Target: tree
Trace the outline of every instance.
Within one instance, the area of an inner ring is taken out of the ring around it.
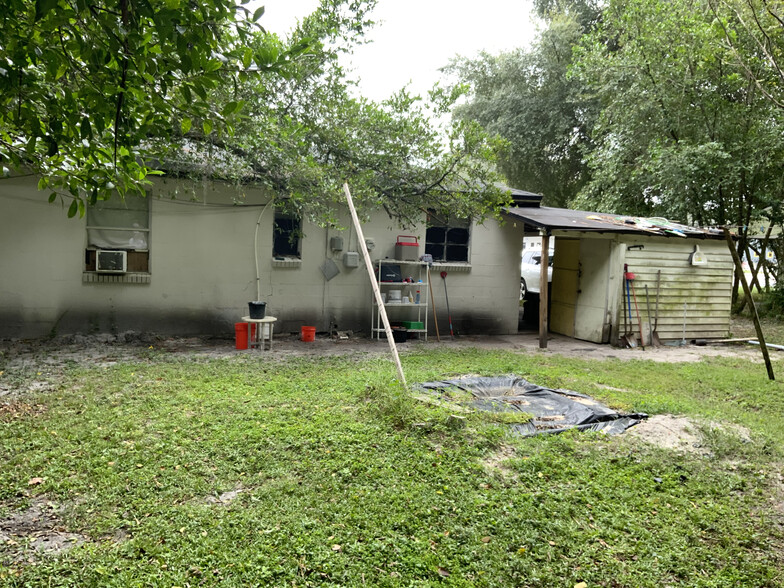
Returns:
[[[603,108],[594,130],[595,147],[587,159],[592,176],[577,203],[595,209],[650,216],[663,216],[702,225],[735,225],[740,231],[739,252],[748,253],[747,228],[764,209],[775,218],[781,218],[782,179],[779,165],[784,154],[783,113],[761,94],[756,80],[766,75],[763,62],[751,60],[761,67],[758,75],[748,76],[724,40],[724,34],[706,0],[620,0],[610,3],[604,14],[601,29],[586,38],[574,71],[584,83],[596,91]],[[746,57],[754,54],[753,42],[738,28],[732,33],[737,40],[735,51],[743,50]],[[614,47],[610,51],[604,39],[614,39]]]
[[[583,91],[582,81],[569,78],[568,73],[572,60],[572,50],[596,15],[586,8],[585,13],[575,9],[572,14],[547,12],[548,24],[531,48],[498,55],[482,54],[478,59],[455,59],[446,71],[470,88],[467,102],[454,112],[459,120],[475,120],[489,133],[502,137],[507,144],[498,157],[500,170],[513,186],[543,193],[546,205],[567,206],[576,196],[589,177],[582,155],[590,148],[590,129],[595,113],[595,103]],[[551,8],[550,3],[542,3],[540,9],[543,13]]]
[[[420,221],[425,211],[433,208],[462,216],[484,217],[498,210],[507,200],[506,192],[497,187],[498,177],[493,169],[495,143],[474,122],[462,121],[444,127],[435,122],[459,97],[461,92],[433,91],[427,100],[403,90],[379,104],[357,97],[353,84],[347,77],[338,59],[341,52],[362,40],[366,24],[364,13],[355,13],[349,19],[323,8],[304,20],[287,43],[295,46],[304,39],[310,39],[310,51],[288,67],[285,75],[265,74],[234,87],[215,90],[211,99],[224,104],[243,104],[242,115],[232,135],[205,134],[197,125],[185,135],[193,163],[212,161],[210,165],[197,166],[203,173],[220,174],[230,180],[263,184],[276,196],[276,205],[319,222],[332,222],[343,203],[342,183],[348,179],[356,205],[366,210],[384,209],[393,218],[407,225]]]
[[[713,24],[723,32],[725,40],[749,79],[754,80],[759,91],[779,108],[784,109],[784,6],[780,1],[758,0],[710,0],[709,4],[715,19]]]
[[[585,32],[592,30],[599,22],[601,17],[603,2],[595,0],[533,0],[534,12],[542,19],[552,20],[560,16],[566,16],[577,23],[581,28]]]
[[[55,201],[58,189],[70,195],[69,216],[84,212],[85,204],[116,191],[141,190],[151,172],[150,161],[162,155],[148,151],[146,141],[152,137],[169,137],[178,132],[171,124],[177,118],[185,129],[192,118],[199,118],[207,134],[213,129],[230,131],[237,104],[227,104],[219,111],[208,100],[208,94],[222,84],[240,83],[251,72],[279,71],[308,50],[308,41],[284,48],[274,36],[268,35],[256,24],[264,9],[252,13],[233,0],[202,0],[198,3],[182,0],[0,0],[0,161],[8,174],[8,166],[27,169],[40,176],[39,189],[52,188],[51,201]]]
[[[257,25],[264,9],[251,14],[234,0],[209,0],[197,4],[178,0],[2,0],[6,9],[0,19],[0,34],[6,43],[0,48],[0,160],[40,174],[39,188],[52,188],[50,200],[57,200],[58,190],[68,193],[69,215],[83,214],[86,206],[115,192],[144,189],[149,174],[178,172],[267,185],[277,197],[277,204],[324,221],[334,216],[342,182],[349,178],[357,203],[384,209],[403,222],[412,222],[429,205],[468,215],[485,216],[505,202],[505,194],[495,186],[490,140],[472,123],[456,123],[444,137],[432,126],[427,109],[442,111],[458,96],[439,92],[431,104],[403,92],[381,105],[354,98],[337,56],[363,40],[375,0],[322,0],[317,10],[302,21],[290,39],[284,40]]]

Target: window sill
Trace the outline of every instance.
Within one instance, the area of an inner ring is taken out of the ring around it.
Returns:
[[[133,284],[149,284],[151,281],[151,274],[147,273],[133,273],[133,272],[122,274],[106,274],[88,271],[84,271],[82,277],[82,283],[110,283]]]
[[[301,267],[302,260],[298,258],[290,258],[280,259],[272,258],[272,267],[281,268],[297,268]]]
[[[470,272],[472,268],[471,264],[467,262],[444,262],[434,261],[432,265],[432,269],[448,270],[452,272]]]

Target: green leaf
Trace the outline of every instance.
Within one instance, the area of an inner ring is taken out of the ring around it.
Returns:
[[[67,214],[68,218],[73,218],[77,213],[79,209],[78,200],[74,199],[69,207]]]
[[[250,48],[246,48],[243,54],[243,59],[242,57],[243,64],[245,68],[249,68],[252,62],[253,57],[253,53],[251,49]]]
[[[49,197],[48,201],[50,202],[48,203],[53,203],[56,199],[57,198],[57,194],[54,192],[52,192]]]
[[[203,128],[205,135],[209,135],[211,132],[213,127],[210,121],[205,120],[203,123]]]
[[[210,59],[205,66],[205,72],[212,72],[216,71],[221,68],[223,64],[220,60],[216,59]]]
[[[92,137],[92,131],[90,122],[88,118],[85,116],[82,120],[80,128],[80,132],[82,140],[88,139]]]
[[[207,99],[207,93],[205,89],[201,83],[197,83],[193,85],[193,89],[196,93],[201,99],[206,101]]]
[[[57,0],[36,0],[35,5],[35,20],[37,21],[43,18],[50,12],[57,7]]]
[[[254,12],[252,20],[255,22],[257,22],[265,12],[265,6],[261,6]]]
[[[181,130],[182,134],[187,134],[190,130],[192,126],[192,120],[189,118],[184,118],[181,122]]]
[[[255,55],[255,61],[259,67],[268,67],[277,63],[280,55],[279,48],[272,46],[266,46],[260,48]]]

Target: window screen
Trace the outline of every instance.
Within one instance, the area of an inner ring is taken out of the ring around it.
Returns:
[[[111,199],[88,206],[86,213],[87,221],[87,246],[85,251],[84,270],[88,272],[96,272],[98,250],[122,250],[127,252],[127,272],[132,273],[150,273],[150,196],[128,195],[123,199],[114,194]]]
[[[104,249],[145,250],[149,249],[149,198],[135,195],[128,195],[123,199],[115,195],[110,200],[100,201],[87,208],[87,227],[88,247]]]

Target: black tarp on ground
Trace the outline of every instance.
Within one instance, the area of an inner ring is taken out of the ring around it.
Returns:
[[[496,377],[477,377],[429,382],[418,384],[421,388],[430,392],[448,395],[448,391],[457,389],[469,393],[474,397],[468,404],[478,410],[497,411],[517,411],[533,415],[533,419],[527,423],[511,425],[514,430],[524,436],[560,432],[574,428],[582,430],[602,431],[611,435],[619,434],[648,417],[645,413],[625,414],[617,413],[586,395],[567,390],[546,388],[532,383],[518,376],[511,375]]]

